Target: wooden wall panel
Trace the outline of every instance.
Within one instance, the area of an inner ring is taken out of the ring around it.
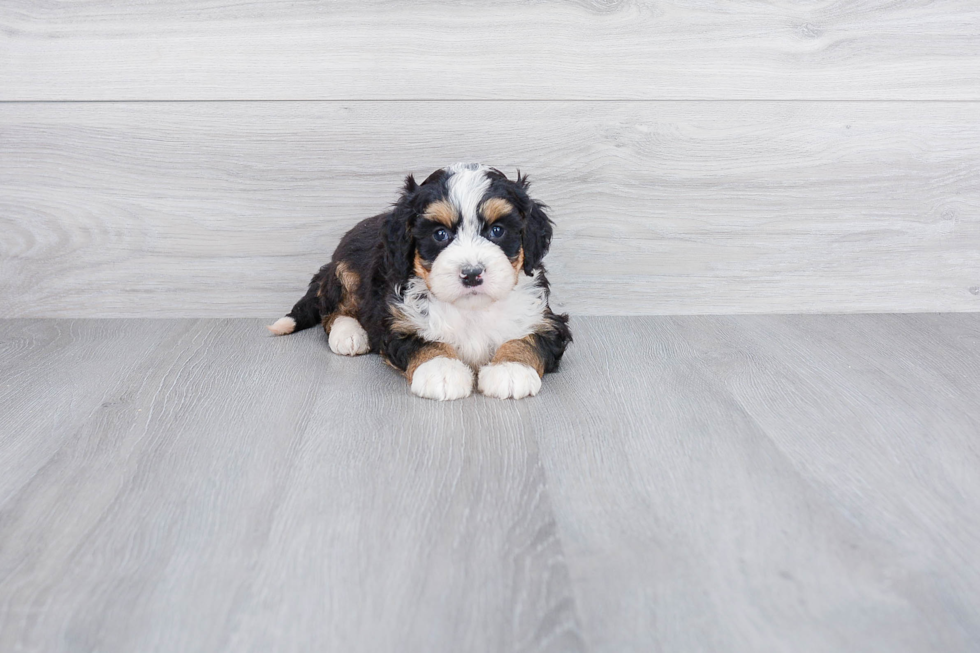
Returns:
[[[622,102],[401,102],[191,103],[49,103],[0,105],[0,309],[1,316],[279,316],[287,310],[348,227],[389,205],[405,173],[423,174],[457,160],[483,160],[512,174],[517,166],[533,175],[535,195],[551,205],[558,232],[549,260],[559,307],[580,314],[929,311],[980,311],[980,114],[972,103]]]
[[[223,0],[154,0],[136,3],[107,0],[74,3],[6,0],[0,10],[0,100],[349,99],[883,99],[980,100],[980,5],[975,0],[814,2],[701,0],[555,0],[478,3],[445,0],[336,2],[309,1],[228,3]]]

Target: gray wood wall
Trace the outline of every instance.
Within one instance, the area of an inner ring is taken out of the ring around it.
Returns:
[[[531,173],[537,197],[550,205],[558,230],[549,262],[558,306],[578,314],[926,311],[980,311],[980,3],[969,1],[772,2],[599,0],[476,3],[459,1],[251,2],[184,1],[52,3],[5,0],[0,5],[0,316],[278,316],[288,309],[347,227],[391,204],[402,177],[463,159]]]

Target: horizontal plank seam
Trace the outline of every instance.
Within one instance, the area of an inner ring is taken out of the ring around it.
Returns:
[[[75,100],[0,100],[0,104],[112,104],[245,103],[443,103],[645,103],[805,103],[817,104],[821,103],[834,104],[839,103],[870,104],[980,104],[980,98],[974,100],[954,99],[831,99],[821,98],[817,99],[795,98],[790,99],[740,98],[724,98],[706,99],[700,98],[638,99],[617,98],[613,99],[558,98],[554,99],[532,98],[528,99],[516,98],[509,99],[505,98],[437,99],[432,98],[362,99],[149,99]]]

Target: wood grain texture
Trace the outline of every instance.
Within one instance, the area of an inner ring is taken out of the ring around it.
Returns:
[[[374,357],[347,359],[329,354],[322,332],[271,339],[258,320],[0,320],[0,650],[46,651],[699,651],[975,651],[980,645],[980,526],[975,518],[980,505],[980,321],[976,315],[587,318],[573,320],[576,342],[538,397],[517,402],[471,398],[446,404],[412,398],[404,380]]]
[[[348,227],[390,205],[406,172],[424,173],[458,160],[482,160],[513,174],[518,167],[532,175],[534,195],[551,205],[558,230],[548,262],[558,307],[579,314],[659,314],[784,312],[977,311],[980,305],[980,114],[971,103],[510,103],[278,103],[95,104],[0,105],[0,312],[10,316],[278,316],[288,310]]]
[[[570,588],[535,446],[522,427],[517,406],[485,401],[441,404],[415,400],[404,381],[375,357],[350,360],[331,355],[314,331],[283,339],[267,338],[259,321],[6,321],[0,324],[0,492],[0,650],[47,651],[434,651],[571,651],[583,649]]]
[[[117,383],[115,377],[145,372],[148,365],[153,365],[152,354],[157,348],[167,346],[167,339],[173,335],[173,326],[162,322],[121,321],[113,323],[82,323],[49,320],[24,324],[22,329],[4,329],[0,345],[0,409],[3,415],[0,430],[3,443],[0,467],[0,503],[22,490],[75,432],[70,425],[79,424],[91,418],[93,411],[111,407],[119,398],[112,393]],[[126,342],[124,349],[118,346],[118,342]]]
[[[604,0],[475,3],[432,0],[407,4],[390,0],[348,3],[258,1],[232,4],[216,0],[190,1],[43,3],[30,0],[7,0],[0,17],[0,100],[349,99],[878,99],[980,100],[980,7],[971,0],[892,2],[885,0],[795,3],[782,1]]]
[[[980,446],[980,322],[975,315],[915,316],[757,316],[576,319],[576,345],[560,374],[550,379],[542,398],[553,410],[527,410],[528,427],[535,431],[587,641],[601,651],[975,651],[980,645],[980,569],[974,552],[980,548],[980,525],[973,517],[980,505]]]

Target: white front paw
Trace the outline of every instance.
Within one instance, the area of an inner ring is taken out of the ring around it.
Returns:
[[[480,369],[478,385],[480,392],[488,396],[504,399],[511,398],[518,399],[528,396],[535,396],[541,388],[541,378],[535,369],[522,363],[514,362],[503,362],[487,365]]]
[[[348,356],[352,356],[367,353],[370,347],[367,333],[356,319],[345,316],[338,316],[334,321],[331,326],[328,338],[329,347],[335,354]]]
[[[462,398],[471,395],[473,384],[473,374],[471,369],[460,360],[443,357],[436,357],[420,365],[412,374],[411,391],[418,396],[442,401]]]

